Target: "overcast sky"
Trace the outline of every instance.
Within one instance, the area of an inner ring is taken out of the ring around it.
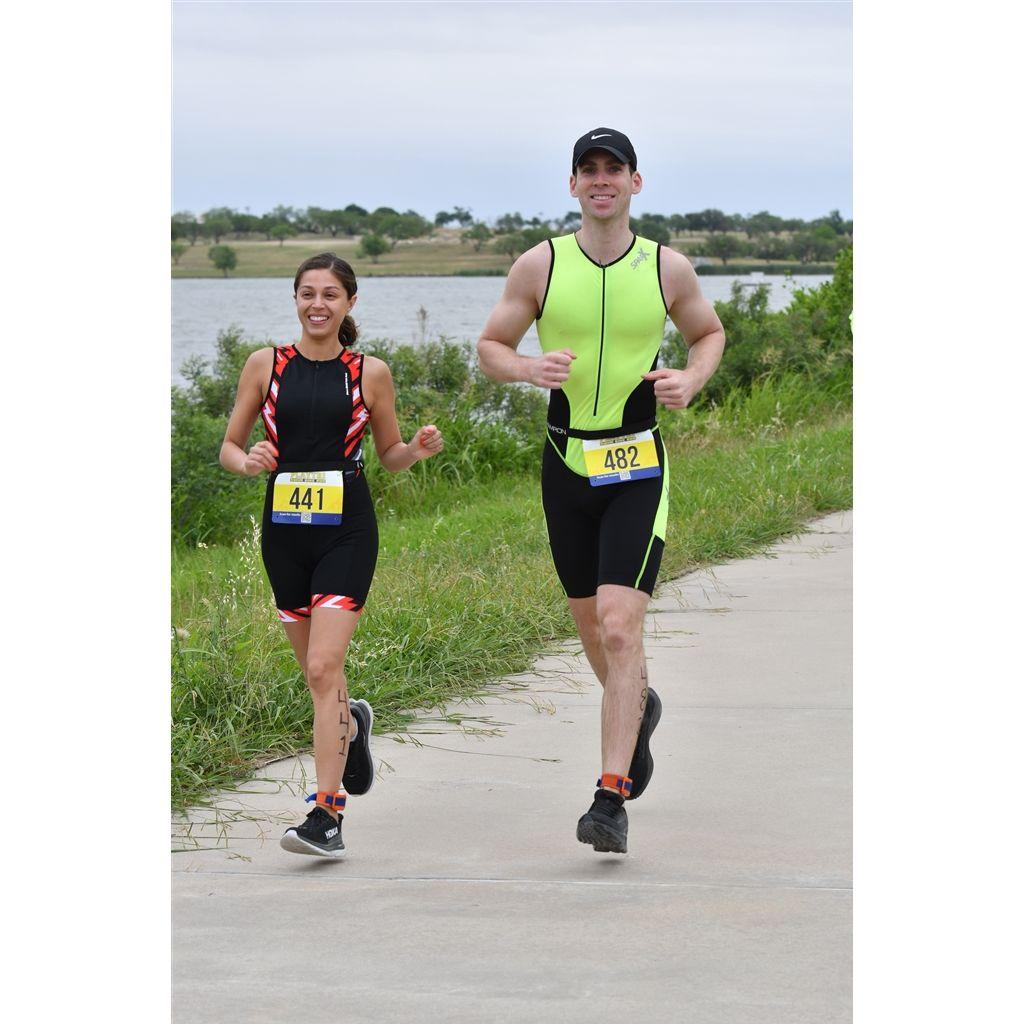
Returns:
[[[202,211],[220,205],[262,213],[277,205],[341,207],[353,201],[369,209],[386,205],[431,216],[458,203],[485,220],[510,211],[554,217],[579,207],[566,192],[572,144],[587,129],[609,125],[631,136],[645,183],[632,211],[674,213],[713,207],[746,214],[765,209],[782,216],[816,217],[836,208],[851,216],[851,6],[846,3],[470,3],[176,2],[174,16],[174,210]]]

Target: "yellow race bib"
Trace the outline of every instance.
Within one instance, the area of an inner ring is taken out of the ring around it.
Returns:
[[[310,525],[340,525],[342,520],[344,477],[342,470],[325,471],[281,472],[275,479],[272,502],[272,522],[283,524]]]
[[[582,445],[587,472],[592,487],[662,475],[652,430],[647,430],[639,433],[597,440],[583,440]]]

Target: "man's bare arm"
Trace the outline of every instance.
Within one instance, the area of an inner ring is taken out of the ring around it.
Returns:
[[[547,243],[541,243],[522,255],[511,267],[502,297],[489,316],[477,345],[482,371],[492,379],[505,382],[527,382],[543,388],[560,388],[569,375],[569,367],[576,354],[567,349],[535,357],[521,356],[516,351],[518,344],[538,315],[550,267],[550,248]]]
[[[662,252],[663,286],[669,316],[689,348],[686,368],[663,368],[644,375],[655,382],[655,397],[668,408],[685,408],[708,381],[719,365],[725,345],[724,330],[712,304],[702,296],[696,274],[688,260],[673,250],[663,247]]]
[[[666,276],[666,297],[669,303],[669,315],[688,347],[687,369],[694,371],[699,380],[699,387],[703,387],[718,367],[725,345],[724,329],[712,303],[701,294],[698,278],[691,264],[683,255],[664,248]]]

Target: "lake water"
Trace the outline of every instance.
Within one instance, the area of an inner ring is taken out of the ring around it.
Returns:
[[[444,336],[451,340],[475,342],[490,311],[503,292],[504,277],[434,277],[366,278],[360,282],[359,297],[354,313],[362,338],[388,338],[398,342],[416,343]],[[195,354],[212,358],[218,331],[233,325],[240,327],[247,341],[283,344],[298,340],[299,334],[290,278],[230,279],[176,279],[172,281],[172,362],[174,383],[182,383],[178,371],[184,359]],[[751,283],[757,280],[770,286],[770,308],[783,309],[789,302],[794,288],[811,288],[831,278],[812,274],[788,279],[782,276],[722,276],[701,277],[702,293],[712,301],[730,298],[732,282]],[[518,351],[535,356],[540,350],[535,327],[531,327]],[[421,323],[421,309],[426,311],[425,323]]]

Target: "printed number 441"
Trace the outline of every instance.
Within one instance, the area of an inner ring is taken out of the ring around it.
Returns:
[[[296,509],[303,507],[309,509],[313,509],[313,488],[306,487],[303,493],[301,488],[296,487],[289,499],[289,504]],[[322,490],[318,488],[316,492],[318,501],[318,508],[322,510],[323,506],[323,494]]]

